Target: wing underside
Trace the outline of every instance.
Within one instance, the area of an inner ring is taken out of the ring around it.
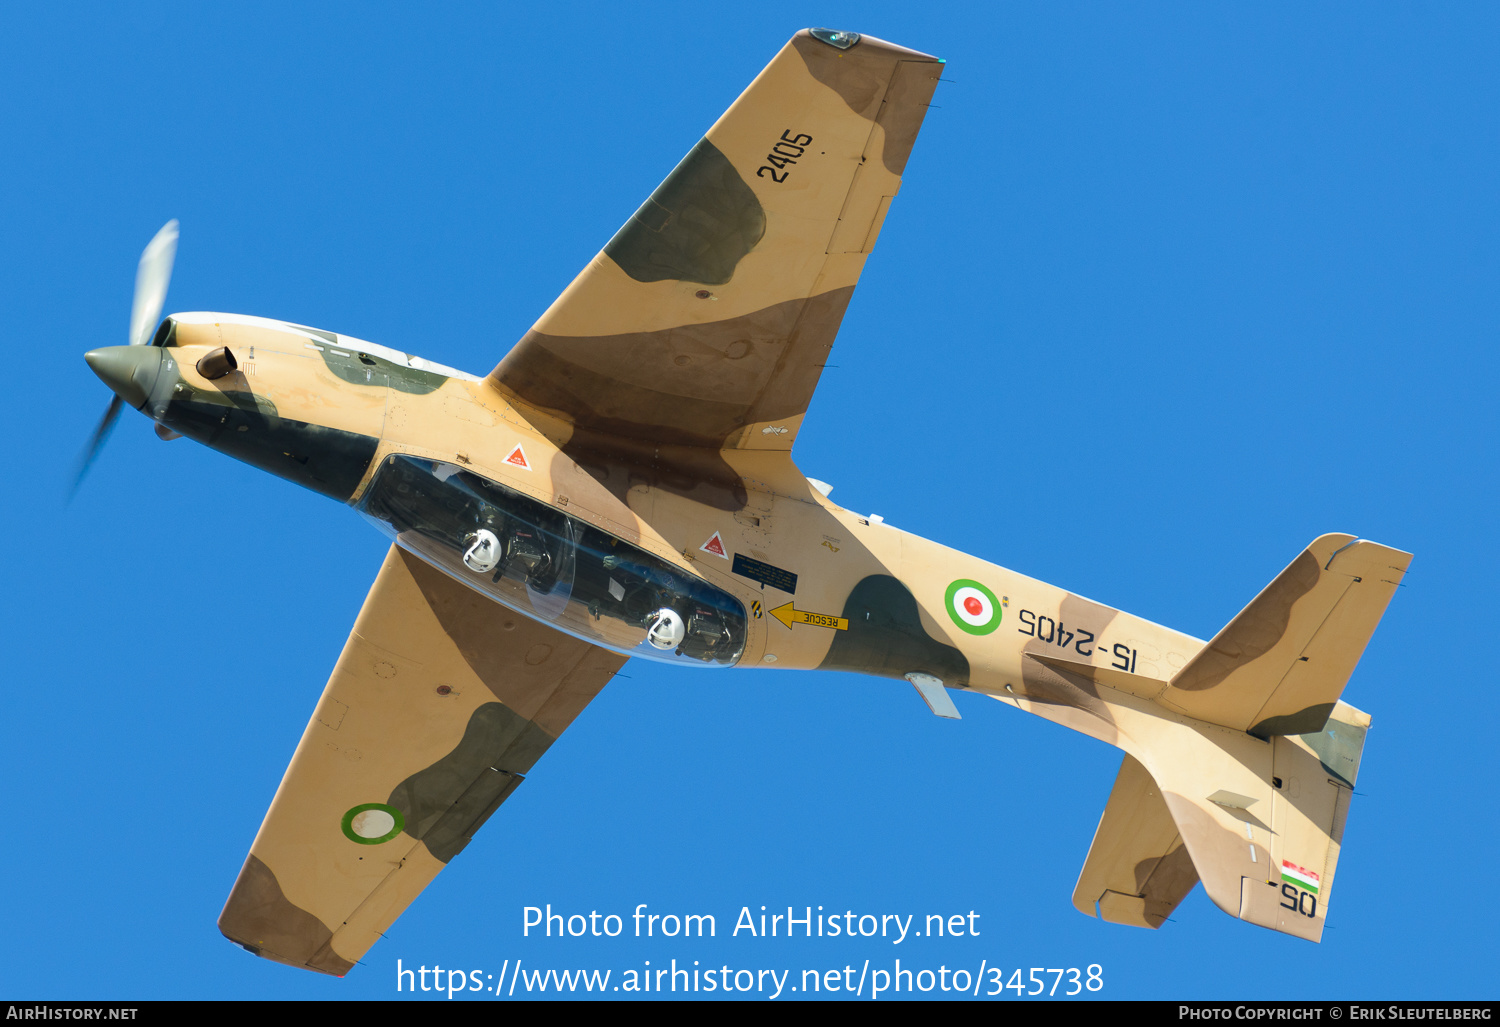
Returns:
[[[867,37],[844,49],[805,30],[792,39],[489,376],[489,381],[511,399],[558,415],[579,433],[705,447],[790,450],[864,262],[879,233],[943,66],[935,58]]]
[[[536,761],[626,660],[505,609],[392,546],[247,857],[218,924],[227,938],[266,958],[331,974],[344,975],[521,782]]]

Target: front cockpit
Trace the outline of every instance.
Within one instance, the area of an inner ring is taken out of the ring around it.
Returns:
[[[156,420],[160,431],[176,433],[345,503],[357,501],[356,508],[405,549],[521,614],[617,652],[664,661],[727,666],[738,662],[747,642],[746,612],[739,600],[688,571],[565,511],[457,465],[398,453],[385,458],[371,476],[390,409],[409,409],[410,402],[439,391],[461,372],[343,336],[265,319],[216,314],[176,314],[163,321],[148,345],[113,347],[89,352],[88,363],[122,400]],[[440,396],[429,407],[441,418],[449,408]]]

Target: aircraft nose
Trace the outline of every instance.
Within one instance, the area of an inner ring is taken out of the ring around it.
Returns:
[[[143,406],[156,383],[162,361],[162,349],[153,345],[105,347],[93,350],[85,354],[85,359],[93,371],[123,400],[131,406],[138,409]]]

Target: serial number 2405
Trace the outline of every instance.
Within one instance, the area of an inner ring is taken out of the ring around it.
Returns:
[[[1034,637],[1043,642],[1054,644],[1066,649],[1072,648],[1081,656],[1090,657],[1094,655],[1096,638],[1092,632],[1080,628],[1075,630],[1068,629],[1065,623],[1049,616],[1036,614],[1032,611],[1021,609],[1018,616],[1021,626],[1017,629],[1020,634]],[[1109,651],[1113,656],[1112,668],[1134,673],[1137,657],[1137,650],[1122,643],[1115,643]]]
[[[792,134],[790,128],[782,133],[780,140],[776,141],[766,157],[767,163],[757,169],[756,175],[763,178],[768,176],[775,182],[785,182],[791,172],[784,170],[790,165],[795,165],[805,152],[806,148],[812,143],[813,137],[802,133]]]

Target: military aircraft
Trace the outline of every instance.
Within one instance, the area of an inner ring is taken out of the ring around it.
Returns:
[[[1078,910],[1114,923],[1158,928],[1196,883],[1230,916],[1316,942],[1321,936],[1369,718],[1339,697],[1409,562],[1409,554],[1343,533],[1319,536],[1208,643],[839,508],[791,455],[847,304],[878,238],[944,64],[935,58],[858,33],[812,28],[796,35],[491,372],[483,378],[348,336],[267,318],[219,313],[160,314],[175,252],[177,223],[167,225],[142,255],[128,346],[94,349],[86,360],[116,394],[86,454],[91,461],[125,402],[149,416],[163,438],[187,437],[351,506],[393,541],[218,921],[227,938],[272,961],[343,976],[532,771],[539,758],[630,657],[706,667],[851,671],[909,681],[937,716],[958,718],[949,688],[979,693],[1107,742],[1126,754],[1072,896]]]

